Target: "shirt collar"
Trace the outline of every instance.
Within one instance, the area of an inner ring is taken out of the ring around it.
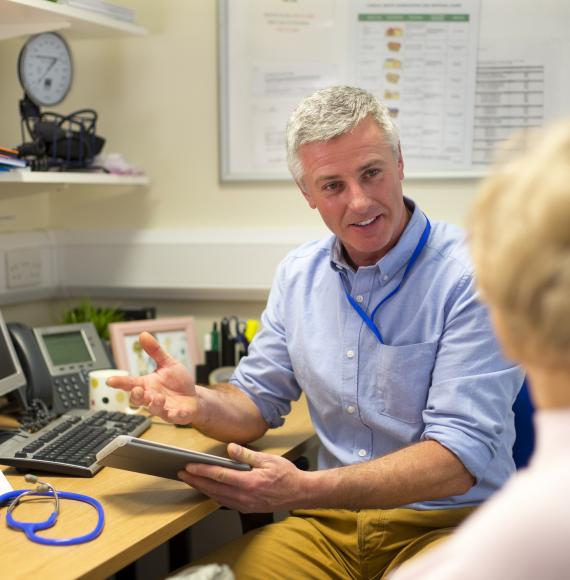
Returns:
[[[344,257],[343,252],[342,245],[338,237],[334,236],[330,255],[330,262],[332,269],[337,271],[346,270],[350,270],[351,266],[349,265]]]
[[[404,201],[406,205],[412,212],[411,218],[395,246],[384,256],[377,262],[376,266],[381,272],[386,281],[390,279],[401,269],[406,265],[413,253],[419,241],[426,226],[427,220],[425,215],[414,201],[404,196]],[[343,270],[352,270],[352,268],[345,259],[343,252],[342,244],[339,238],[334,237],[330,254],[330,264],[332,269],[336,271]]]

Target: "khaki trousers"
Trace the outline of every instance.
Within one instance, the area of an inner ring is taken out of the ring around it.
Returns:
[[[463,519],[476,508],[469,508],[418,511],[410,509],[366,510],[355,511],[330,509],[297,510],[284,520],[252,531],[209,555],[193,565],[211,563],[228,564],[238,580],[357,579],[382,579],[405,561],[445,539]]]

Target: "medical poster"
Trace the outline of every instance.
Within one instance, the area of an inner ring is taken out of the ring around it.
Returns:
[[[437,169],[441,171],[465,170],[471,167],[473,124],[473,111],[479,23],[479,0],[465,0],[458,2],[418,2],[354,1],[350,3],[352,10],[351,50],[354,67],[353,83],[370,91],[388,106],[392,117],[398,126],[407,170],[421,172]]]
[[[570,1],[542,0],[539,9],[533,0],[449,0],[435,1],[403,0],[220,0],[220,109],[221,137],[220,176],[222,180],[291,180],[285,160],[285,128],[288,117],[299,102],[314,91],[334,84],[352,84],[368,89],[387,104],[400,130],[406,178],[477,177],[485,174],[498,146],[514,133],[543,124],[570,113],[570,76],[567,72],[570,50],[567,27],[570,17]]]
[[[335,0],[297,0],[291,3],[280,0],[235,0],[227,4],[229,42],[234,46],[227,54],[227,59],[224,64],[226,88],[232,95],[222,113],[222,123],[228,127],[230,167],[226,170],[233,174],[238,167],[244,174],[260,178],[277,175],[287,179],[289,175],[286,163],[284,133],[288,117],[302,98],[320,88],[338,83],[343,76],[342,65],[346,52],[345,33],[338,30],[344,21],[346,9]]]

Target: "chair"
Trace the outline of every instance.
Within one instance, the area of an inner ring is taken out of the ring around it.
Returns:
[[[534,411],[534,407],[530,397],[527,380],[525,379],[521,389],[513,405],[513,409],[515,417],[515,424],[516,438],[513,447],[513,458],[517,469],[521,469],[527,465],[534,449],[535,441],[534,427],[532,417]]]
[[[208,378],[208,383],[211,385],[222,383],[228,383],[233,374],[235,370],[235,366],[222,366],[218,367],[210,372]]]

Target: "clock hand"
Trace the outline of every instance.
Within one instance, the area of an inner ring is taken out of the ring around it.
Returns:
[[[41,58],[48,59],[51,61],[47,68],[44,72],[42,76],[40,77],[39,81],[42,81],[48,73],[54,66],[57,62],[59,58],[43,56],[45,57],[38,56],[38,58]]]

